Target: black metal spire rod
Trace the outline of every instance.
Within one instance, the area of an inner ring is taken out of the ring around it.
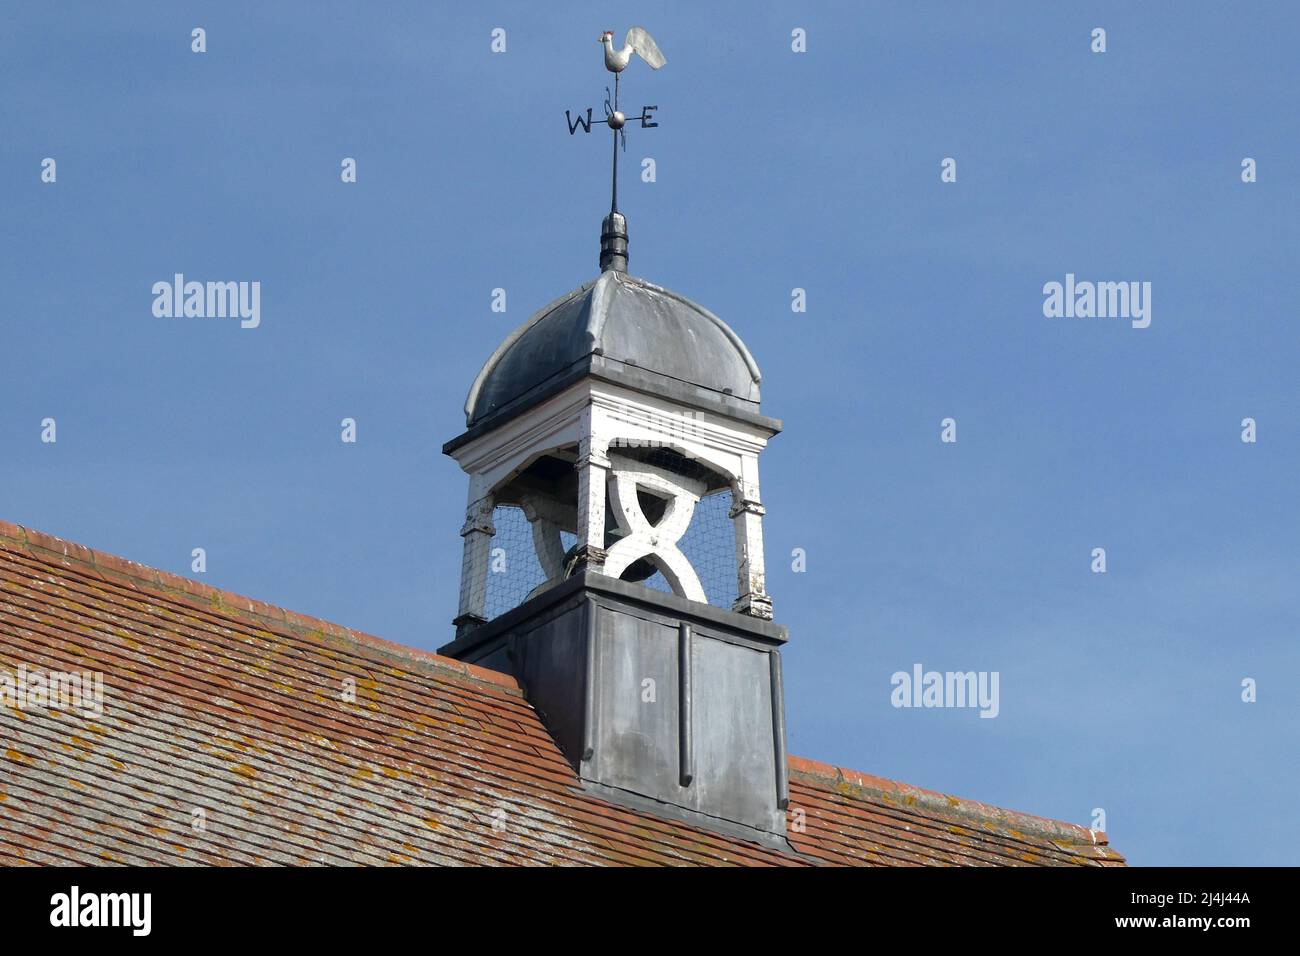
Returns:
[[[605,103],[607,122],[612,132],[612,150],[611,206],[609,214],[602,223],[601,242],[599,265],[602,272],[609,270],[626,273],[628,262],[628,238],[626,218],[618,211],[618,167],[620,139],[625,150],[626,140],[623,130],[626,120],[619,107],[620,72],[615,72],[615,84],[612,110],[608,98]]]
[[[612,170],[612,184],[611,215],[618,213],[617,200],[619,140],[622,123],[616,126],[613,122],[614,118],[622,115],[619,111],[619,89],[620,73],[615,73],[615,84],[613,112],[609,119],[612,132],[613,149]]]
[[[625,121],[619,109],[619,89],[620,73],[616,72],[613,109],[606,120],[612,131],[612,169],[610,213],[602,223],[599,265],[601,272],[609,270],[626,273],[628,265],[628,238],[626,218],[618,211],[617,201],[618,167],[620,136],[626,136],[621,132]]]

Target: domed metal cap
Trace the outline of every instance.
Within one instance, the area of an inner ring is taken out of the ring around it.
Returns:
[[[759,418],[760,372],[751,354],[734,331],[707,309],[667,289],[612,269],[536,313],[501,344],[480,371],[468,395],[465,411],[469,428],[505,420],[588,375],[746,419]]]

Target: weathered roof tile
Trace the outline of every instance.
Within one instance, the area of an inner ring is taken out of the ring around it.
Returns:
[[[261,865],[565,864],[570,865],[939,865],[1121,864],[1102,833],[946,796],[823,764],[791,758],[791,849],[781,851],[610,803],[585,791],[513,678],[352,631],[7,523],[0,523],[0,671],[101,671],[106,705],[99,716],[60,709],[0,707],[0,864]]]

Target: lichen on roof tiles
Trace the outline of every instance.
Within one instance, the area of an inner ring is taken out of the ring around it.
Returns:
[[[585,790],[513,678],[281,609],[0,521],[0,672],[103,670],[103,714],[44,708],[0,707],[0,864],[253,865],[1119,865],[1124,860],[1093,830],[981,805],[797,757],[790,761],[791,817],[788,849],[776,849],[611,803]],[[355,702],[339,691],[346,677],[354,678]]]

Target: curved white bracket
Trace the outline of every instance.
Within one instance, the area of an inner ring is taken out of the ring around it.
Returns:
[[[645,558],[661,572],[677,595],[706,604],[707,598],[692,565],[677,545],[688,528],[696,505],[705,489],[704,483],[634,459],[610,453],[612,485],[610,497],[613,505],[614,517],[622,536],[607,552],[603,573],[616,579],[634,562]],[[639,489],[666,501],[665,511],[658,523],[652,525],[642,509],[638,496]]]
[[[525,516],[530,523],[535,553],[545,577],[544,586],[551,586],[563,579],[565,551],[561,531],[573,533],[576,525],[576,508],[570,505],[566,506],[540,495],[525,494],[521,496],[520,503]]]

